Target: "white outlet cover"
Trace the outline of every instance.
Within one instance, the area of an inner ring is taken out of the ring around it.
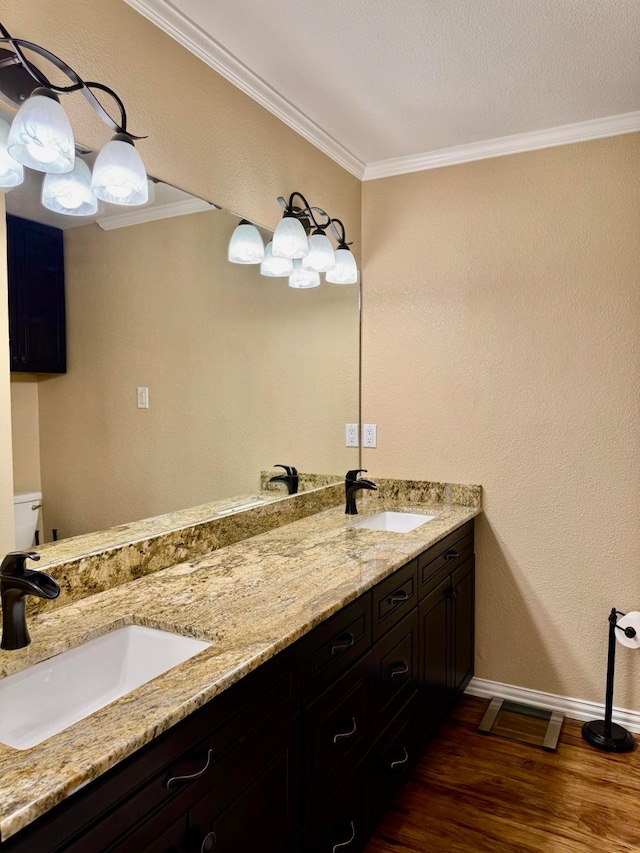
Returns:
[[[363,426],[362,443],[363,447],[375,448],[377,445],[377,424],[364,424]]]
[[[139,409],[149,409],[149,391],[148,387],[137,387],[137,405]]]
[[[358,447],[359,445],[358,434],[359,430],[359,426],[356,422],[355,424],[345,424],[345,446],[350,447]]]

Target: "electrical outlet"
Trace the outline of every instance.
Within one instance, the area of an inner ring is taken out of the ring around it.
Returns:
[[[362,441],[363,447],[374,448],[377,446],[377,424],[363,424],[363,432]]]
[[[358,434],[358,429],[359,425],[356,423],[354,424],[346,424],[346,429],[345,438],[347,447],[359,447]]]
[[[149,409],[149,391],[148,387],[137,387],[137,405],[139,409]]]

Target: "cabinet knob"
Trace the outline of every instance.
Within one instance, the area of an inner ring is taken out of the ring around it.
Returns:
[[[455,559],[459,557],[459,552],[455,549],[451,549],[447,551],[446,551],[443,556],[446,561],[450,561]]]
[[[20,357],[21,364],[22,363],[26,363],[27,361],[27,356],[24,355]]]
[[[217,837],[215,832],[211,832],[206,835],[203,841],[201,847],[201,853],[211,853],[214,851],[217,844]]]
[[[337,853],[341,848],[345,848],[349,846],[355,839],[356,835],[356,831],[354,821],[350,821],[350,827],[351,835],[349,839],[345,841],[334,844],[332,848],[332,853]]]

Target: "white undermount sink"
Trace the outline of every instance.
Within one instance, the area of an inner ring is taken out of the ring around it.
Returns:
[[[400,533],[409,532],[426,523],[432,520],[436,516],[430,515],[404,512],[384,511],[355,523],[354,527],[373,530]]]
[[[132,625],[110,632],[16,674],[0,679],[0,743],[21,750],[31,748],[207,648],[209,643],[150,628]]]

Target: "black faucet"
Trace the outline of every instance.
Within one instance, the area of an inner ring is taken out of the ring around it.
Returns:
[[[298,493],[299,481],[298,471],[297,471],[296,467],[278,464],[273,466],[276,468],[282,468],[285,470],[285,474],[272,477],[268,482],[271,483],[284,483],[287,487],[288,493],[289,495]]]
[[[7,554],[0,565],[0,592],[2,603],[2,636],[0,647],[5,650],[15,650],[28,646],[31,641],[26,622],[25,597],[30,594],[51,601],[60,595],[60,587],[54,579],[42,572],[25,570],[26,559],[38,561],[41,556],[35,551],[17,551]]]
[[[345,487],[346,503],[345,514],[350,515],[354,515],[358,514],[356,503],[356,492],[361,489],[372,490],[377,490],[378,488],[374,482],[362,478],[358,479],[358,473],[367,473],[367,469],[358,469],[348,471],[345,477]]]

